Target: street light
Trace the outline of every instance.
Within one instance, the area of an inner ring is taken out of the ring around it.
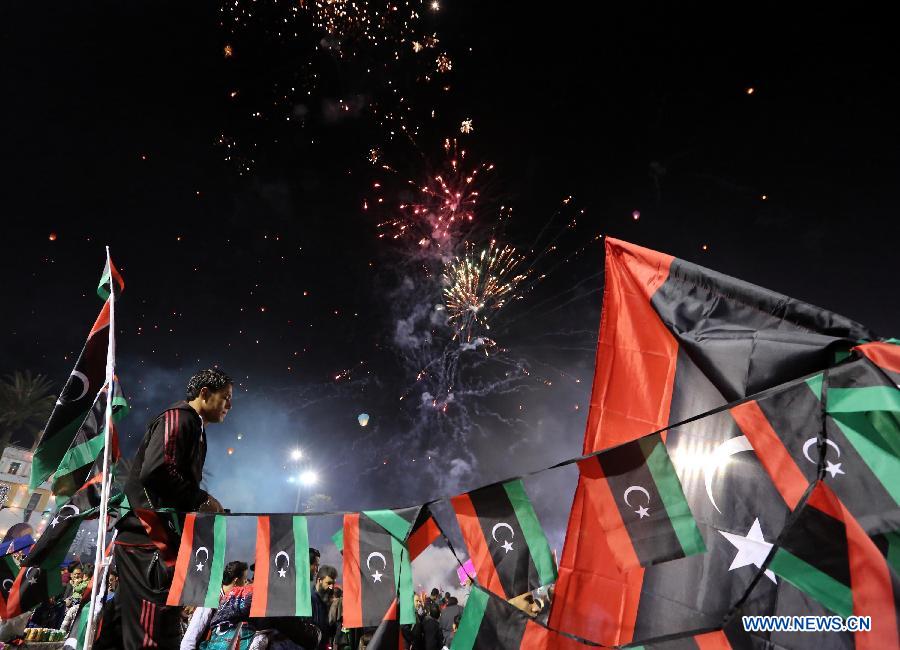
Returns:
[[[303,457],[302,450],[298,449],[294,449],[291,453],[291,459],[295,461],[299,460]]]
[[[318,477],[315,471],[310,470],[306,470],[300,474],[298,478],[301,484],[305,486],[311,486],[316,484],[318,480]]]

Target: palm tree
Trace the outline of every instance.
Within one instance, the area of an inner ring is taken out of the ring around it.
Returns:
[[[0,459],[13,434],[26,429],[34,436],[35,443],[40,438],[41,428],[47,421],[55,403],[56,398],[50,393],[52,382],[46,377],[40,374],[33,375],[30,371],[17,371],[0,381]]]

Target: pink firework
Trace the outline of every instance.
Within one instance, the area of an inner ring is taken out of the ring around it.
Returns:
[[[453,248],[471,228],[476,219],[479,202],[480,175],[493,170],[494,165],[489,163],[468,164],[465,150],[458,147],[457,140],[448,138],[444,142],[444,160],[439,168],[426,176],[423,182],[406,181],[413,190],[412,200],[401,200],[394,203],[383,197],[377,197],[371,204],[381,204],[389,211],[388,218],[378,224],[381,238],[410,238],[422,248],[434,246],[447,250]],[[382,188],[381,183],[375,183],[372,188],[379,192]],[[394,172],[392,168],[385,166],[384,170]]]

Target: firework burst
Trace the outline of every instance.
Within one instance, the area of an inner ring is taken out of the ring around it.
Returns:
[[[527,277],[527,273],[517,273],[517,268],[524,259],[512,246],[499,246],[492,240],[487,248],[477,252],[467,245],[465,255],[456,258],[445,266],[443,274],[444,287],[443,296],[448,322],[455,330],[454,338],[458,338],[468,344],[478,341],[481,330],[490,330],[490,319],[509,302],[520,297],[516,292],[518,285]],[[484,344],[483,349],[487,352],[488,346]]]
[[[420,248],[428,248],[432,245],[445,252],[452,251],[474,224],[480,196],[480,175],[492,171],[495,165],[488,163],[481,163],[470,165],[466,159],[466,151],[459,148],[456,140],[448,138],[444,141],[445,160],[442,166],[420,183],[410,180],[405,183],[415,190],[410,200],[398,200],[393,206],[382,196],[376,197],[371,203],[386,205],[391,215],[378,224],[380,238],[388,237],[394,239],[408,238],[417,243]],[[382,189],[382,183],[376,182],[372,187],[379,193]],[[386,165],[381,169],[396,174],[394,169]]]

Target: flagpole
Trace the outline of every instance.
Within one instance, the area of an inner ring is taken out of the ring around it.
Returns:
[[[114,389],[115,363],[115,278],[113,277],[109,246],[106,246],[106,262],[110,272],[109,283],[110,287],[109,302],[109,333],[106,372],[107,402],[106,406],[103,454],[102,485],[93,581],[94,589],[99,591],[98,581],[105,573],[104,568],[110,564],[112,559],[105,556],[108,508],[111,480],[109,468],[112,434],[112,420]],[[97,599],[92,596],[89,606],[89,612],[85,635],[85,650],[91,650],[93,644],[95,608]]]

